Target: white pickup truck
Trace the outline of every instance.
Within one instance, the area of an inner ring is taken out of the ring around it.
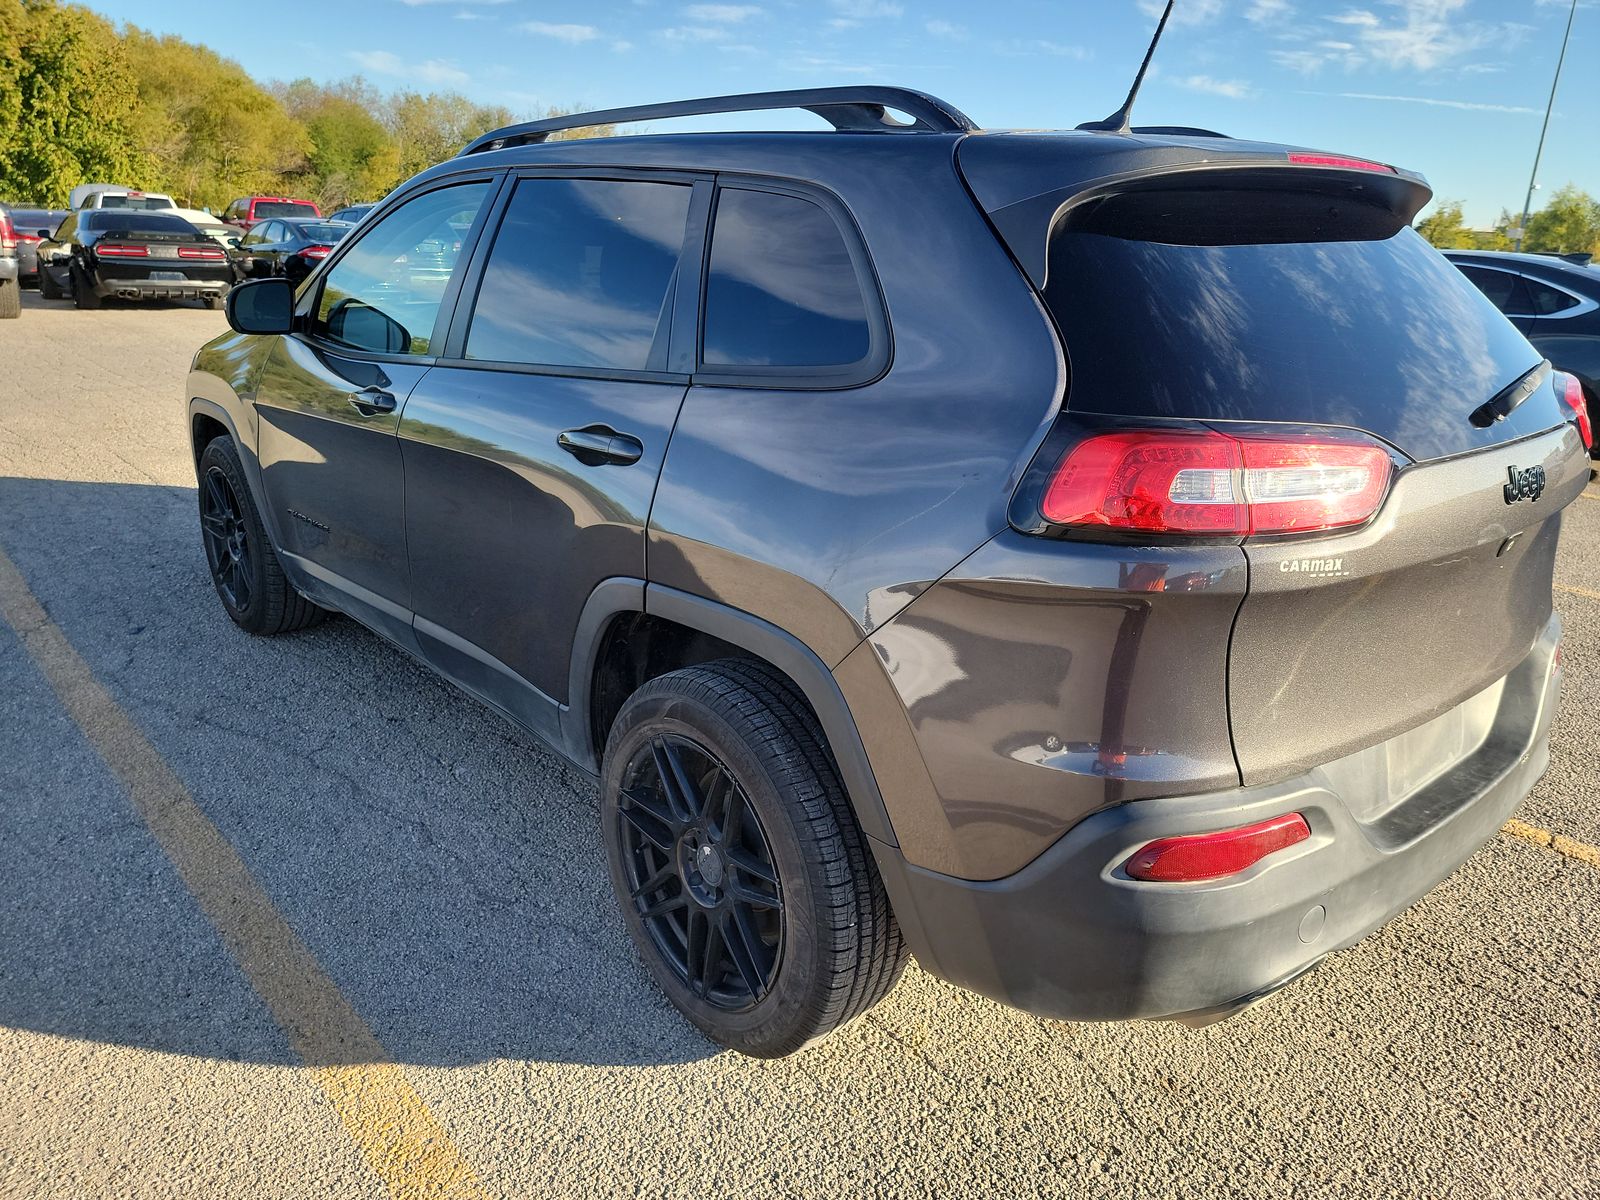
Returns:
[[[68,201],[74,210],[110,208],[119,208],[152,211],[170,210],[177,207],[172,197],[163,193],[144,191],[120,185],[100,184],[84,184],[71,190]]]

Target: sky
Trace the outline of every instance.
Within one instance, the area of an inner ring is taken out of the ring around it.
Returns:
[[[745,91],[872,82],[915,87],[946,99],[985,127],[1066,127],[1105,116],[1120,104],[1154,27],[1161,0],[929,0],[744,0],[710,3],[661,0],[278,0],[196,20],[194,0],[88,0],[108,18],[204,43],[263,79],[364,77],[382,89],[453,90],[524,113],[550,106],[601,108]],[[1137,124],[1193,124],[1237,136],[1364,155],[1424,173],[1438,198],[1463,201],[1468,224],[1487,227],[1502,209],[1520,210],[1569,10],[1569,0],[1180,0],[1136,109]],[[1600,0],[1580,0],[1533,203],[1569,181],[1600,195]],[[780,128],[766,117],[704,121],[705,127]]]

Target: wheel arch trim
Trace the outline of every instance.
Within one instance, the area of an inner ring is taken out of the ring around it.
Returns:
[[[818,717],[862,830],[872,839],[893,846],[898,844],[861,738],[841,689],[822,659],[793,635],[754,615],[701,596],[633,578],[613,578],[600,582],[586,602],[575,634],[569,677],[568,703],[560,718],[567,753],[582,769],[598,775],[599,755],[590,730],[589,712],[594,674],[605,631],[615,617],[632,612],[661,617],[744,649],[779,670],[800,689]]]

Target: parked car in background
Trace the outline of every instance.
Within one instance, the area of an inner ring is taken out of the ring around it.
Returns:
[[[133,189],[94,186],[98,189],[90,193],[75,207],[86,210],[109,209],[123,209],[145,211],[174,210],[178,206],[170,195]]]
[[[20,269],[18,240],[12,224],[9,210],[0,205],[0,319],[14,319],[20,316]]]
[[[1600,432],[1600,270],[1558,256],[1488,251],[1448,250],[1443,253],[1509,319],[1556,368],[1577,378],[1593,429]],[[1600,444],[1590,450],[1600,458]]]
[[[239,240],[236,249],[236,259],[242,276],[248,278],[285,277],[297,287],[329,253],[353,226],[349,223],[329,220],[288,218],[264,220],[258,223]]]
[[[40,242],[41,289],[48,296],[70,295],[78,309],[98,309],[105,299],[200,299],[212,308],[219,307],[235,277],[226,250],[183,219],[163,213],[115,208],[77,211],[66,219],[52,237]]]
[[[376,204],[360,204],[341,208],[329,214],[327,219],[352,223],[358,222],[362,218],[376,206]]]
[[[20,283],[25,287],[37,286],[40,278],[38,269],[37,246],[41,239],[40,229],[52,230],[69,214],[69,210],[62,210],[7,206],[11,220],[18,254]]]
[[[223,221],[244,230],[248,230],[259,221],[270,218],[320,218],[322,214],[315,203],[305,200],[267,196],[253,196],[238,199],[231,203],[222,214]]]
[[[181,396],[199,482],[197,524],[220,604],[244,631],[273,635],[346,611],[548,742],[599,782],[601,832],[625,925],[663,994],[713,1039],[752,1054],[789,1053],[863,1013],[892,988],[911,951],[932,974],[1050,1018],[1217,1020],[1263,998],[1408,908],[1496,833],[1544,772],[1563,671],[1551,585],[1562,512],[1586,487],[1589,466],[1556,378],[1523,336],[1408,225],[1432,194],[1421,177],[1374,161],[1172,129],[985,132],[944,100],[899,88],[863,86],[717,98],[531,122],[489,132],[385,198],[297,292],[279,278],[242,282],[226,304],[232,330],[198,351]],[[581,126],[777,108],[811,110],[834,130],[545,140]]]
[[[242,237],[242,232],[235,226],[223,221],[216,215],[200,210],[178,208],[170,210],[170,214],[187,221],[197,229],[226,248],[232,249]]]

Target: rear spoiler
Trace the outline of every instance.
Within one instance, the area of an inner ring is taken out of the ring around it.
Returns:
[[[1016,261],[1037,288],[1045,286],[1050,238],[1070,218],[1091,231],[1104,232],[1105,210],[1113,199],[1169,192],[1275,191],[1301,198],[1325,197],[1364,217],[1370,236],[1389,236],[1411,222],[1433,193],[1421,175],[1364,160],[1255,143],[1191,144],[1188,139],[1126,138],[1087,153],[1080,143],[1064,154],[1066,137],[1046,135],[1026,139],[1030,146],[1004,145],[1008,138],[973,136],[963,139],[957,154],[961,171],[980,206]],[[1042,191],[1029,191],[1025,184],[1053,176],[1062,184]],[[1149,220],[1137,236],[1147,240],[1165,240]],[[1263,241],[1316,240],[1268,235]]]

